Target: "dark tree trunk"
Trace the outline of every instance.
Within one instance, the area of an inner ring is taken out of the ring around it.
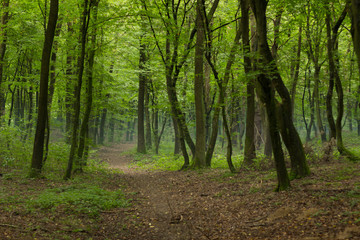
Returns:
[[[145,131],[145,115],[144,117],[145,109],[145,102],[146,80],[146,61],[147,63],[146,54],[146,45],[144,42],[143,36],[141,36],[140,41],[140,48],[139,69],[139,79],[138,100],[138,123],[137,128],[138,126],[137,143],[137,152],[140,153],[146,153]]]
[[[204,24],[205,20],[205,16],[203,14],[203,8],[205,7],[203,4],[203,0],[198,0],[196,9],[197,9],[196,25],[197,27],[197,37],[195,49],[195,77],[194,84],[196,123],[196,139],[195,154],[193,164],[193,168],[202,168],[206,166],[205,156],[206,142],[205,120],[204,97],[203,98],[204,90],[204,71],[203,67],[204,63],[204,51],[205,31]]]
[[[290,95],[291,95],[292,114],[293,120],[294,118],[294,110],[295,104],[296,90],[299,77],[299,73],[301,56],[302,36],[302,24],[300,24],[299,29],[299,33],[297,50],[297,54],[293,64],[293,74],[291,74],[292,79],[293,79],[291,91]]]
[[[50,11],[49,16],[43,49],[41,64],[40,83],[39,110],[38,110],[37,123],[32,157],[30,173],[29,176],[32,177],[40,177],[43,163],[44,140],[47,117],[48,89],[48,85],[50,65],[51,50],[55,34],[55,30],[57,21],[58,13],[58,7],[59,3],[58,0],[51,0],[50,5]]]
[[[353,42],[354,47],[357,58],[358,68],[360,74],[360,0],[351,0],[351,9],[350,13],[351,16],[352,26],[351,30]],[[358,115],[357,117],[357,128],[358,136],[360,136],[360,118]],[[358,100],[356,106],[356,111],[360,110],[360,105]],[[360,93],[360,86],[359,84],[357,91],[357,94],[359,97]]]
[[[181,149],[180,136],[179,127],[177,123],[177,121],[175,117],[172,117],[173,121],[174,135],[174,155],[180,154]]]
[[[281,130],[282,138],[290,154],[292,166],[291,173],[292,177],[303,177],[309,175],[309,170],[307,166],[304,150],[299,136],[293,124],[291,115],[292,111],[291,106],[291,100],[290,95],[282,80],[269,48],[267,41],[266,16],[266,12],[267,0],[252,0],[252,5],[256,18],[256,23],[259,39],[259,52],[262,58],[260,64],[267,65],[266,69],[261,69],[261,73],[257,79],[262,91],[262,100],[266,105],[267,112],[269,119],[269,124],[273,150],[278,173],[278,178],[279,184],[277,190],[284,190],[290,186],[289,180],[286,169],[284,159],[278,128],[278,122]],[[276,101],[275,96],[272,92],[272,88],[275,88],[281,98],[282,102],[279,106],[276,106]],[[275,116],[276,112],[278,112],[278,118]]]
[[[5,59],[5,55],[7,44],[7,25],[9,18],[9,0],[3,0],[2,2],[3,14],[1,18],[0,27],[0,40],[1,38],[0,47],[0,124],[1,126],[3,121],[2,118],[5,114],[5,99],[4,90],[2,85],[4,80],[3,73],[5,62],[4,64]]]
[[[217,102],[214,107],[214,112],[212,122],[212,127],[210,139],[205,157],[206,166],[211,167],[211,160],[214,152],[218,134],[221,129],[219,122],[219,117],[221,113],[222,107],[225,102],[225,94],[228,82],[229,82],[231,69],[234,62],[236,53],[239,46],[239,40],[240,42],[242,32],[240,26],[237,30],[235,38],[232,45],[228,59],[226,64],[225,71],[223,79],[221,79],[217,70],[212,62],[211,51],[211,42],[207,43],[206,59],[210,66],[219,88],[219,96]],[[221,139],[223,140],[222,144],[224,144],[224,138]],[[209,26],[206,27],[209,28]]]
[[[348,12],[349,5],[347,4],[341,15],[332,28],[331,25],[331,17],[330,13],[329,6],[327,6],[326,21],[328,43],[327,41],[330,78],[329,81],[331,82],[335,82],[335,85],[338,98],[337,105],[337,116],[335,126],[335,134],[337,144],[337,148],[340,154],[345,156],[354,161],[360,160],[360,158],[344,147],[342,136],[342,121],[344,110],[344,97],[342,84],[339,73],[339,65],[338,60],[336,56],[336,52],[338,47],[337,42],[338,31],[340,27]],[[330,120],[334,118],[330,115],[331,111],[327,108],[329,120],[329,124],[335,124]],[[331,93],[328,101],[331,103]],[[334,130],[331,129],[333,135]],[[331,104],[328,107],[330,109]],[[332,129],[334,126],[331,126]]]
[[[110,129],[109,137],[108,141],[111,143],[115,142],[114,141],[115,129],[115,119],[114,114],[111,114],[111,116],[109,122],[109,131]]]
[[[249,165],[253,165],[253,159],[256,159],[255,139],[255,99],[254,82],[253,77],[249,77],[252,68],[251,61],[249,55],[250,51],[249,28],[249,0],[241,0],[241,7],[242,19],[241,17],[242,31],[243,31],[242,35],[244,54],[244,67],[245,73],[248,77],[247,78],[247,97],[246,120],[245,145],[244,154],[244,160],[245,164]]]
[[[107,108],[103,108],[101,114],[100,124],[99,129],[99,144],[104,144],[105,136],[105,126],[107,115]],[[133,135],[134,129],[133,131],[134,126],[131,126],[130,142],[131,141],[133,141]],[[108,98],[108,95],[105,97]]]
[[[147,86],[145,93],[145,137],[147,150],[152,148],[152,141],[151,126],[151,122],[150,109],[149,111],[150,105],[150,93]]]
[[[86,41],[88,25],[89,17],[89,7],[88,0],[84,0],[83,7],[84,7],[81,19],[81,27],[80,36],[81,34],[80,41],[81,45],[80,54],[78,58],[78,75],[77,84],[75,88],[75,97],[74,116],[72,122],[71,145],[69,157],[66,172],[64,178],[66,180],[70,178],[72,173],[74,158],[76,158],[76,151],[78,147],[78,132],[80,116],[80,109],[81,91],[82,83],[84,68],[85,57],[86,45]]]
[[[91,44],[90,49],[88,55],[88,66],[86,74],[87,75],[86,88],[86,106],[80,130],[79,139],[79,144],[75,166],[74,171],[81,172],[83,171],[82,167],[86,165],[86,158],[84,155],[86,155],[86,149],[89,145],[88,140],[89,124],[90,116],[92,108],[93,96],[93,71],[95,55],[96,43],[96,35],[97,30],[96,26],[97,22],[97,12],[99,0],[94,0],[91,7],[93,11],[93,27],[91,39]],[[85,150],[85,154],[84,153]]]
[[[330,129],[330,141],[332,138],[336,138],[336,128],[335,121],[333,116],[332,105],[333,92],[335,79],[335,65],[333,57],[333,47],[334,43],[332,42],[331,27],[331,20],[330,11],[327,7],[326,18],[327,40],[328,59],[329,61],[329,86],[326,98],[326,107],[327,117]]]
[[[48,105],[49,116],[51,112],[51,107],[54,93],[55,89],[56,77],[56,65],[58,46],[58,40],[57,42],[55,38],[53,45],[53,50],[51,56],[51,64],[52,62],[50,69],[50,77],[49,94],[48,101],[49,107]],[[60,35],[62,24],[63,23],[59,22],[58,23],[56,28],[55,37],[57,37]]]

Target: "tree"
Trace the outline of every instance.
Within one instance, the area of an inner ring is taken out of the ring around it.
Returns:
[[[255,117],[255,100],[254,81],[249,75],[251,71],[252,67],[250,56],[249,57],[250,51],[249,28],[249,9],[250,5],[248,0],[241,0],[241,10],[242,16],[241,20],[243,33],[242,35],[244,54],[244,70],[247,77],[247,97],[246,120],[245,145],[244,152],[244,160],[246,164],[251,165],[255,157],[256,159],[256,152],[254,138],[255,140],[255,125],[254,121]]]
[[[90,12],[89,8],[91,7],[88,0],[84,0],[83,5],[83,10],[81,20],[80,43],[81,47],[80,48],[80,53],[78,59],[77,84],[75,88],[75,94],[74,115],[72,125],[71,146],[69,156],[67,168],[64,177],[65,180],[70,179],[72,172],[74,160],[77,156],[76,155],[76,151],[78,148],[78,131],[80,116],[80,109],[81,91],[82,83],[84,68],[85,57],[86,47],[86,42],[89,18],[90,16]],[[76,159],[75,162],[79,162]]]
[[[80,130],[79,143],[78,151],[75,165],[76,167],[75,171],[83,171],[82,167],[86,165],[86,161],[85,157],[87,154],[85,150],[89,144],[88,142],[89,122],[92,109],[93,101],[93,78],[94,62],[96,50],[97,30],[97,11],[100,0],[93,0],[93,9],[94,9],[93,13],[94,17],[93,18],[93,27],[91,35],[91,43],[88,56],[88,67],[86,72],[87,82],[86,80],[87,85],[86,92],[86,107],[81,126]]]
[[[145,131],[145,103],[146,81],[146,76],[145,69],[147,60],[146,59],[146,44],[144,41],[144,36],[140,36],[140,48],[139,69],[139,80],[138,101],[138,131],[137,148],[137,152],[140,153],[146,153]]]
[[[204,8],[205,8],[203,0],[197,0],[196,10],[197,14],[196,19],[197,37],[195,49],[195,76],[194,85],[195,101],[196,123],[196,139],[195,154],[193,163],[193,167],[197,168],[201,168],[206,166],[205,155],[206,141],[205,120],[205,116],[204,95],[203,97],[204,89],[204,68],[203,70],[204,62],[204,56],[205,24]]]
[[[299,136],[293,124],[291,114],[292,112],[290,95],[282,80],[275,62],[269,48],[267,40],[267,25],[266,16],[267,0],[252,0],[251,5],[256,18],[256,26],[258,35],[260,59],[258,65],[260,72],[258,76],[257,85],[261,93],[260,99],[265,103],[268,116],[271,140],[274,154],[278,178],[278,191],[286,189],[290,186],[290,183],[285,165],[279,130],[279,126],[282,138],[289,152],[291,160],[291,178],[297,178],[307,176],[309,173],[302,144]],[[275,89],[281,99],[281,103],[277,102],[275,95]]]
[[[7,25],[9,18],[9,0],[3,0],[2,3],[2,8],[3,10],[0,25],[0,126],[2,122],[2,118],[5,114],[5,102],[4,95],[3,82],[3,78],[5,55],[7,44]]]
[[[58,16],[58,12],[59,4],[58,0],[51,0],[50,5],[50,10],[48,22],[46,31],[41,63],[40,84],[39,106],[38,110],[36,130],[34,142],[33,152],[29,177],[38,177],[40,176],[43,163],[44,140],[46,123],[48,120],[48,113],[47,109],[48,101],[48,85],[50,66],[51,51],[55,34],[56,25]]]

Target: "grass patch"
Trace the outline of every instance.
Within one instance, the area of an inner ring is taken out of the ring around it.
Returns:
[[[127,200],[121,190],[113,191],[109,191],[95,186],[75,185],[68,186],[51,189],[46,189],[34,198],[28,200],[27,204],[30,210],[42,209],[45,210],[52,210],[62,206],[64,208],[68,211],[77,213],[86,214],[92,217],[97,217],[102,210],[109,210],[114,208],[125,207],[129,206],[129,200]]]
[[[137,154],[133,154],[134,160],[136,161],[132,164],[143,169],[156,170],[163,170],[174,171],[179,170],[182,166],[184,161],[182,156],[174,155],[169,155],[163,154],[155,155]]]

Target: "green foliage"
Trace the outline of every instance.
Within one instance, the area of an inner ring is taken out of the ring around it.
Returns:
[[[125,207],[129,205],[129,200],[127,200],[121,190],[113,191],[108,191],[95,186],[77,185],[68,186],[52,189],[48,189],[39,194],[37,197],[30,199],[27,203],[29,209],[33,211],[39,208],[45,210],[49,210],[61,207],[65,208],[68,211],[77,213],[86,214],[92,217],[97,217],[101,211],[121,207]]]
[[[0,166],[5,167],[13,168],[14,167],[24,166],[24,164],[27,164],[30,159],[29,158],[32,148],[31,144],[25,141],[21,141],[21,137],[25,134],[22,130],[16,127],[8,127],[7,125],[0,127]]]
[[[137,154],[133,155],[136,162],[133,164],[141,168],[155,170],[164,170],[175,171],[180,169],[183,164],[183,157],[171,155],[164,154],[154,155],[150,155]]]

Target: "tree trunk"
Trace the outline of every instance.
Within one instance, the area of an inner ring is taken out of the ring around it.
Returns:
[[[327,7],[326,18],[327,40],[328,59],[329,61],[329,86],[326,98],[326,109],[328,121],[330,129],[330,141],[332,138],[336,138],[336,128],[335,121],[333,116],[332,107],[332,103],[334,84],[335,78],[334,73],[335,75],[335,66],[333,58],[333,47],[331,31],[331,19],[329,11],[330,11]]]
[[[137,152],[140,153],[146,153],[145,131],[145,115],[144,117],[145,109],[145,102],[146,80],[146,61],[147,63],[146,54],[146,45],[144,42],[143,36],[141,36],[140,39],[140,48],[139,69],[139,79],[138,100],[138,131],[137,138],[138,136],[137,143]]]
[[[320,74],[320,67],[315,64],[314,83],[314,90],[313,90],[315,106],[315,112],[317,123],[318,128],[321,138],[322,143],[326,142],[327,138],[326,137],[326,133],[323,124],[321,114],[320,99],[319,92]]]
[[[74,89],[74,71],[73,69],[74,65],[73,60],[74,58],[71,51],[67,51],[66,64],[67,66],[65,75],[66,73],[65,102],[65,118],[66,118],[65,122],[65,126],[66,142],[70,144],[71,144],[71,126],[72,120],[74,113],[73,111],[74,107],[74,95],[73,97]],[[74,31],[72,25],[72,23],[68,23],[68,32],[73,33]],[[70,44],[70,41],[68,41],[68,44]]]
[[[278,130],[277,122],[279,121],[282,137],[290,154],[292,166],[291,172],[292,178],[307,176],[309,173],[303,148],[300,138],[293,124],[291,115],[292,111],[291,106],[291,100],[290,95],[282,80],[269,48],[267,41],[266,16],[266,12],[267,0],[252,0],[253,8],[256,18],[256,23],[259,39],[259,50],[261,58],[261,61],[260,65],[266,65],[266,69],[262,69],[261,73],[259,76],[258,81],[262,91],[262,100],[266,105],[269,121],[270,132],[276,165],[277,167],[279,184],[277,190],[284,190],[290,186],[289,180],[285,166],[282,148]],[[275,88],[281,98],[282,102],[280,106],[276,106],[275,94],[272,93],[272,88]],[[281,113],[277,115],[282,117],[277,120],[275,113],[279,111]]]
[[[180,154],[181,149],[180,136],[179,127],[177,123],[177,121],[175,117],[172,117],[173,122],[174,134],[174,155]]]
[[[78,58],[78,75],[77,84],[75,88],[75,97],[74,116],[72,120],[72,125],[71,146],[70,151],[67,168],[65,173],[64,180],[70,179],[72,172],[74,159],[76,156],[76,151],[78,147],[78,132],[80,116],[80,108],[81,92],[82,82],[84,67],[85,56],[86,46],[87,28],[89,19],[88,0],[84,0],[83,7],[84,7],[82,15],[81,23],[80,40],[81,45],[80,54]]]
[[[150,109],[149,111],[150,105],[150,93],[147,86],[146,88],[145,95],[145,137],[147,150],[152,148],[152,141],[151,126],[151,122]],[[148,86],[148,84],[146,85]]]
[[[329,6],[325,7],[327,11],[326,16],[327,36],[328,40],[327,44],[328,50],[328,54],[330,77],[329,82],[335,82],[335,85],[338,98],[337,109],[337,116],[335,126],[335,133],[337,145],[337,148],[340,154],[346,156],[352,161],[356,161],[360,160],[360,158],[345,148],[342,138],[342,121],[344,110],[344,97],[342,83],[340,79],[339,70],[339,65],[338,60],[336,56],[336,52],[338,47],[336,42],[338,34],[338,30],[346,16],[348,12],[347,10],[349,6],[348,3],[337,21],[331,29],[331,17],[330,13]],[[333,118],[328,112],[328,117]],[[328,124],[333,124],[330,119]],[[331,94],[329,100],[331,104]]]
[[[97,20],[97,12],[99,0],[95,0],[91,7],[93,11],[93,26],[91,40],[91,44],[88,55],[88,67],[86,72],[87,78],[86,85],[87,83],[86,94],[86,107],[81,126],[80,130],[79,139],[79,144],[77,156],[75,164],[74,172],[83,172],[82,166],[86,166],[86,160],[84,154],[84,152],[89,144],[88,141],[89,121],[92,108],[93,96],[93,71],[95,55],[97,27],[96,28]]]
[[[293,80],[292,85],[291,91],[290,96],[291,94],[292,115],[293,120],[294,118],[294,110],[295,104],[296,90],[299,77],[299,73],[301,58],[302,37],[302,24],[300,23],[299,29],[299,33],[297,50],[297,54],[295,59],[293,69],[294,67],[293,74],[291,74]]]
[[[55,30],[58,16],[58,10],[59,4],[58,0],[51,0],[50,5],[50,10],[46,33],[45,34],[45,39],[44,43],[41,64],[40,85],[39,107],[38,111],[36,131],[35,135],[31,167],[29,177],[40,177],[43,164],[44,139],[47,116],[48,90],[48,84],[50,65],[51,50],[55,34]]]
[[[104,144],[105,136],[105,126],[107,115],[107,108],[103,108],[101,114],[100,124],[99,129],[99,144],[103,145]],[[134,126],[134,124],[131,128],[130,141],[133,141],[133,135],[134,129],[133,131]],[[107,95],[106,97],[107,99],[109,95]]]
[[[0,125],[1,127],[3,121],[2,118],[5,114],[5,98],[3,86],[3,81],[4,81],[3,77],[3,73],[5,62],[4,64],[5,59],[5,55],[7,44],[7,25],[9,18],[9,0],[3,0],[2,2],[3,14],[1,18],[0,27],[0,40],[1,38],[0,47]]]
[[[108,141],[111,143],[115,142],[114,141],[115,131],[115,118],[114,113],[112,113],[109,121],[109,129],[110,131]]]
[[[203,16],[203,10],[204,6],[203,4],[203,0],[198,0],[196,9],[197,9],[196,25],[197,27],[197,37],[195,49],[195,74],[194,87],[195,101],[196,123],[196,139],[195,154],[193,164],[193,168],[202,168],[206,166],[205,157],[206,142],[205,119],[204,99],[203,95],[204,91],[204,71],[203,67],[204,63],[204,52],[205,30],[204,28],[205,16]]]
[[[246,119],[245,142],[244,157],[244,161],[246,165],[252,165],[253,161],[256,157],[255,140],[255,100],[254,81],[252,77],[248,77],[252,70],[251,60],[249,56],[250,51],[249,30],[249,0],[241,0],[241,10],[242,16],[241,20],[242,28],[243,33],[242,33],[244,60],[244,65],[245,75],[247,75],[247,98]]]

